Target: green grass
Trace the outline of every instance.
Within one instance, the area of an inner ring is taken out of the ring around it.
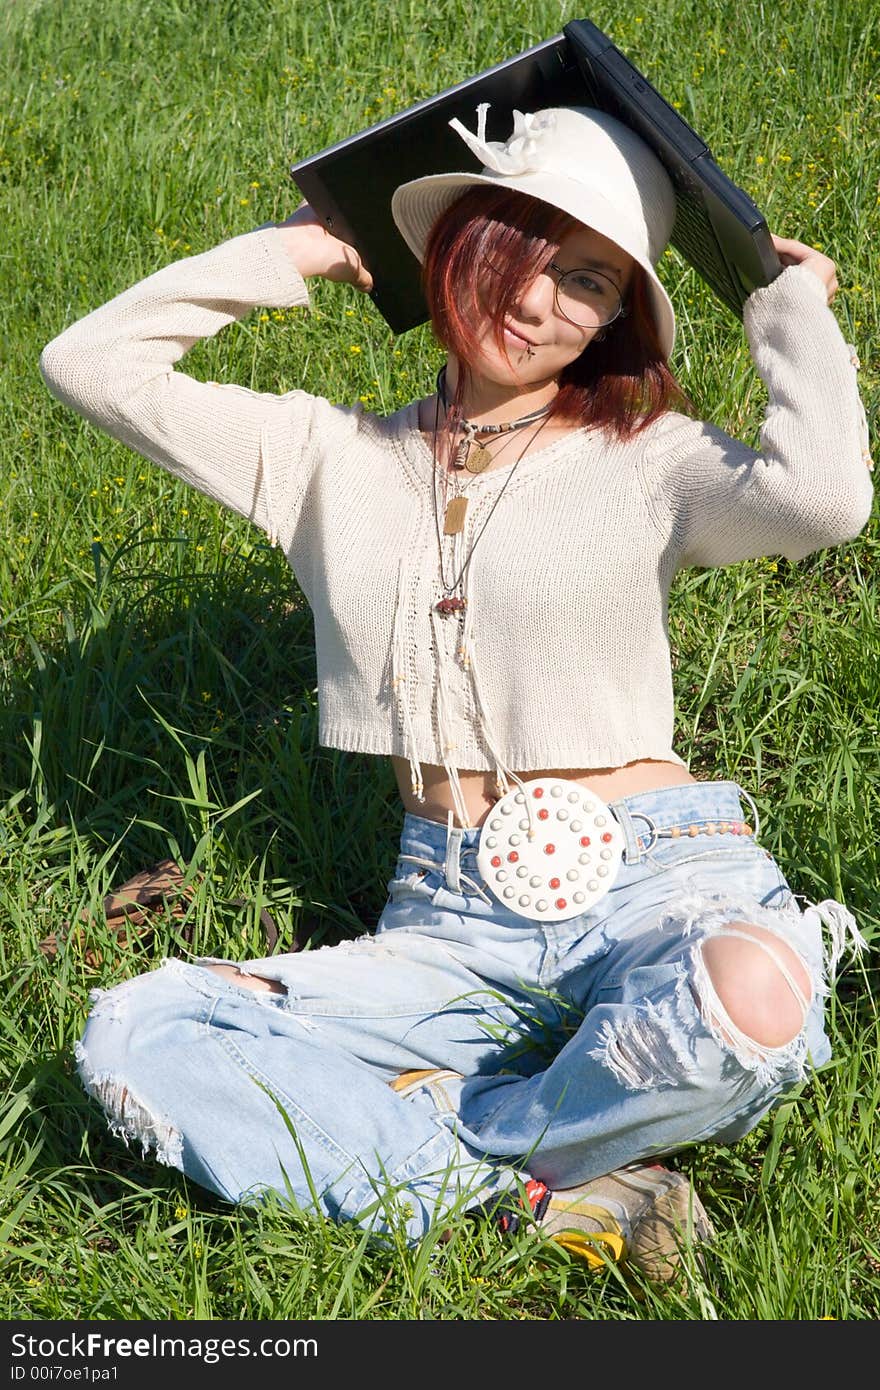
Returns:
[[[186,947],[180,921],[162,920],[151,942],[105,951],[97,969],[73,949],[47,961],[37,941],[97,907],[107,887],[167,853],[203,874],[189,916],[193,950],[235,958],[260,950],[259,902],[268,902],[288,946],[297,932],[336,942],[375,923],[395,854],[400,813],[386,765],[319,748],[310,618],[281,557],[254,532],[117,445],[50,399],[36,371],[40,348],[66,324],[163,263],[290,212],[298,200],[285,171],[292,161],[553,34],[587,12],[680,107],[780,234],[802,237],[836,257],[842,287],[834,309],[862,358],[862,390],[873,421],[878,391],[877,240],[880,157],[880,3],[818,0],[809,5],[674,0],[575,7],[540,0],[471,6],[459,0],[257,4],[257,0],[13,0],[0,21],[0,186],[3,204],[0,343],[0,1076],[0,1316],[9,1319],[876,1319],[880,1305],[876,952],[844,971],[828,1015],[836,1059],[746,1140],[682,1155],[718,1228],[718,1240],[687,1294],[667,1297],[626,1283],[615,1269],[591,1276],[560,1251],[464,1232],[451,1244],[376,1251],[354,1230],[321,1225],[274,1206],[234,1211],[111,1139],[74,1078],[71,1059],[93,986],[112,984]],[[735,778],[755,793],[771,848],[799,894],[844,897],[875,946],[880,945],[878,902],[878,532],[874,521],[856,542],[794,564],[767,560],[680,576],[672,610],[679,748],[699,774]],[[386,411],[431,388],[439,354],[424,329],[394,340],[370,303],[343,286],[318,285],[313,316],[257,315],[190,354],[188,371],[277,391],[296,385]],[[754,441],[763,401],[737,324],[673,253],[661,267],[681,323],[675,367],[703,413]]]

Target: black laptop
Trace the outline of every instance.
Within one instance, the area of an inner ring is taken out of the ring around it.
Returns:
[[[769,283],[782,270],[763,215],[748,195],[724,174],[705,143],[600,29],[586,19],[568,23],[561,33],[512,58],[412,106],[293,165],[290,173],[300,192],[334,233],[356,247],[373,276],[372,299],[394,333],[401,333],[426,320],[427,312],[420,286],[419,265],[394,224],[389,204],[397,185],[431,173],[480,169],[479,162],[448,124],[455,117],[475,130],[477,104],[488,101],[487,139],[504,141],[512,131],[512,110],[527,112],[550,106],[579,105],[597,107],[621,119],[644,138],[664,164],[676,189],[677,207],[671,242],[733,313],[741,315],[743,303],[753,289]]]

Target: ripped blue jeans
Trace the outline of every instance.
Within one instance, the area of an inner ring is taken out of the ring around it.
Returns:
[[[233,1203],[255,1201],[272,1189],[305,1209],[418,1241],[432,1224],[533,1176],[558,1189],[702,1141],[732,1141],[746,1134],[793,1083],[830,1057],[822,1006],[848,930],[857,944],[859,933],[848,910],[830,901],[801,910],[773,859],[743,827],[748,797],[732,782],[690,784],[626,797],[610,805],[626,840],[623,863],[610,891],[582,916],[548,924],[522,918],[491,898],[476,868],[477,832],[406,815],[395,872],[376,931],[335,946],[228,965],[282,984],[282,993],[259,993],[196,963],[176,959],[108,991],[97,991],[77,1055],[81,1079],[107,1112],[113,1131]],[[813,984],[811,999],[800,998],[805,1023],[793,1041],[777,1048],[751,1043],[726,1017],[703,964],[702,947],[737,921],[756,924],[795,949]],[[388,1084],[404,1071],[444,1068],[458,1074],[399,1093]],[[831,931],[831,947],[823,950],[822,923]]]

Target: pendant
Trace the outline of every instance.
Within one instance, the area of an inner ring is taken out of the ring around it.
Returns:
[[[463,613],[466,606],[466,600],[462,597],[444,597],[435,604],[435,609],[441,616],[446,617],[456,613]]]
[[[492,462],[492,454],[484,445],[478,444],[465,458],[465,467],[470,474],[481,474]]]
[[[444,516],[444,535],[453,535],[461,533],[464,529],[468,500],[466,496],[460,495],[452,498],[447,505]]]
[[[458,443],[451,459],[451,467],[459,470],[464,467],[470,445],[469,439],[465,438]]]

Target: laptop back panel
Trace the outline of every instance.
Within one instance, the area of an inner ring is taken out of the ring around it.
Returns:
[[[356,247],[373,275],[372,299],[394,333],[403,333],[428,317],[420,282],[420,267],[395,226],[389,203],[397,185],[428,174],[460,170],[478,171],[480,164],[448,124],[455,117],[475,129],[477,104],[489,102],[487,137],[496,141],[508,138],[513,108],[526,112],[557,105],[592,105],[617,116],[644,137],[666,167],[676,191],[677,210],[671,242],[734,314],[740,315],[745,298],[754,288],[768,283],[781,269],[764,219],[752,200],[721,171],[705,143],[596,26],[584,19],[570,22],[559,35],[294,164],[289,172],[301,193],[332,232]]]
[[[478,171],[481,165],[448,123],[456,117],[473,130],[477,104],[489,102],[487,138],[503,140],[509,135],[512,109],[527,111],[551,105],[574,104],[583,97],[582,80],[561,33],[509,60],[417,104],[294,165],[289,172],[302,194],[333,233],[356,247],[375,279],[371,297],[394,332],[400,333],[426,320],[427,311],[421,289],[419,264],[398,231],[391,215],[391,197],[397,185],[433,173],[460,170]]]
[[[563,30],[582,76],[588,103],[615,115],[644,138],[666,167],[676,192],[676,217],[670,241],[732,311],[740,316],[745,299],[755,288],[769,283],[782,270],[764,218],[750,197],[727,177],[713,159],[709,147],[602,32],[588,20],[571,21]]]

